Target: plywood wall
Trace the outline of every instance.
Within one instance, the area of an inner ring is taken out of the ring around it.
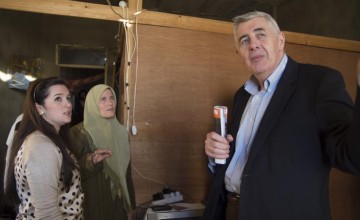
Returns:
[[[164,183],[169,187],[180,191],[190,200],[200,201],[205,198],[209,181],[209,177],[206,166],[206,157],[203,152],[203,145],[205,134],[213,128],[212,113],[213,105],[230,105],[232,101],[232,95],[241,83],[245,81],[248,75],[239,73],[246,71],[237,61],[235,49],[232,43],[232,36],[221,34],[211,34],[204,32],[185,30],[174,28],[165,28],[149,26],[139,26],[139,58],[135,120],[139,133],[131,138],[133,164],[142,174]],[[134,172],[133,176],[136,184],[138,202],[144,202],[152,198],[152,194],[162,190],[163,186],[144,179]],[[132,71],[132,81],[136,71]]]
[[[137,203],[141,204],[151,200],[153,194],[162,190],[165,186],[151,180],[146,179],[138,174],[136,169],[144,176],[166,184],[170,188],[181,191],[187,201],[200,202],[205,199],[212,176],[207,171],[207,158],[204,152],[204,141],[206,133],[213,129],[212,109],[214,105],[226,105],[231,107],[233,93],[250,77],[248,73],[235,52],[232,35],[145,25],[139,25],[139,60],[137,80],[136,109],[134,117],[138,132],[137,136],[131,136],[133,172],[133,178],[135,183]],[[324,49],[287,43],[286,48],[286,53],[300,62],[320,64],[330,66],[339,70],[344,74],[347,88],[353,97],[355,92],[356,64],[359,53],[328,49]],[[333,170],[330,185],[332,213],[334,220],[350,219],[360,219],[360,178],[356,177]],[[132,110],[134,98],[135,66],[131,68],[130,83],[130,101]]]

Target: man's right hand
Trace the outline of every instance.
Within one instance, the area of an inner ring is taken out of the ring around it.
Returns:
[[[216,159],[227,159],[229,156],[230,149],[230,145],[229,143],[233,141],[233,137],[231,135],[227,135],[227,137],[225,138],[215,132],[210,132],[209,134],[208,132],[205,142],[205,152],[208,157]]]

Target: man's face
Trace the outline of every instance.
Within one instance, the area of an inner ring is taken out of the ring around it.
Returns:
[[[259,17],[240,24],[237,28],[235,32],[235,38],[237,42],[237,52],[240,56],[243,62],[249,70],[258,80],[262,81],[266,79],[275,69],[279,63],[283,55],[284,45],[285,41],[285,37],[283,33],[277,33],[268,21],[264,18]]]

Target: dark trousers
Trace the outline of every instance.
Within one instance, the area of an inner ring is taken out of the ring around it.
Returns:
[[[227,198],[226,218],[226,220],[239,220],[239,195],[238,195],[234,193],[229,192]]]

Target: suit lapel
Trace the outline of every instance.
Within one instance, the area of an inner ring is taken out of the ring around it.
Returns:
[[[236,103],[236,104],[233,109],[235,109],[234,110],[231,117],[234,119],[230,122],[232,122],[229,128],[230,132],[230,134],[234,137],[234,141],[231,143],[230,154],[231,155],[233,155],[235,148],[235,138],[236,138],[243,112],[244,112],[245,108],[250,97],[250,95],[243,87],[239,90],[238,94],[236,94],[234,103]]]
[[[276,123],[280,116],[288,101],[295,90],[296,86],[292,83],[297,79],[297,64],[289,57],[287,65],[281,78],[278,83],[277,87],[271,100],[260,123],[257,133],[253,141],[247,164],[251,164],[251,163],[264,145],[264,143],[268,136],[271,130]]]

